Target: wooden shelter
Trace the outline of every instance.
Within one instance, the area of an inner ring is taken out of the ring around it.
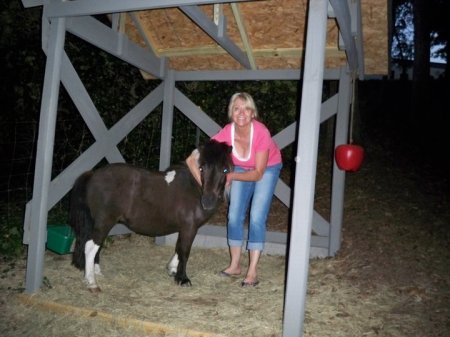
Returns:
[[[178,81],[263,80],[303,80],[300,119],[274,136],[280,148],[297,141],[296,174],[295,186],[288,186],[280,180],[276,192],[278,198],[293,209],[292,213],[284,314],[283,336],[300,336],[302,332],[310,247],[318,247],[327,251],[327,255],[333,256],[340,247],[344,195],[345,173],[333,167],[331,218],[325,219],[313,211],[319,126],[322,122],[336,115],[335,146],[347,142],[349,114],[352,97],[352,84],[356,78],[363,79],[366,74],[387,74],[387,1],[294,0],[241,1],[212,0],[72,0],[22,0],[25,7],[43,6],[42,43],[47,59],[42,97],[33,197],[27,204],[24,225],[24,243],[29,244],[25,291],[32,293],[38,291],[42,283],[48,211],[70,190],[76,177],[105,158],[110,162],[125,161],[116,145],[158,105],[163,104],[160,170],[170,165],[173,107],[177,108],[209,136],[221,127],[179,90],[176,85]],[[140,69],[145,78],[162,80],[161,84],[108,130],[64,49],[65,33],[69,32]],[[53,148],[57,106],[60,83],[64,86],[97,141],[58,176],[51,180]],[[325,102],[321,101],[323,80],[339,80],[339,92]],[[111,25],[106,25],[94,18],[98,14],[110,15]]]

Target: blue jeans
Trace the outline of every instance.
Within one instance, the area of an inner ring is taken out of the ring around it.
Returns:
[[[264,247],[266,231],[266,223],[276,185],[279,177],[282,163],[267,167],[262,178],[258,182],[233,181],[231,185],[230,198],[230,203],[228,211],[228,243],[230,247],[242,246],[244,229],[243,228],[249,206],[250,204],[250,213],[247,250],[257,250],[262,251]],[[234,171],[239,172],[245,172],[244,168],[235,165]]]

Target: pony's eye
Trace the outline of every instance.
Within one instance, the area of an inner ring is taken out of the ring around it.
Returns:
[[[199,169],[200,172],[203,172],[203,167],[200,166]]]
[[[228,169],[226,167],[223,171],[223,173],[228,173]]]

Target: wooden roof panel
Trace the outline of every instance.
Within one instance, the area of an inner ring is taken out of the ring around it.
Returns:
[[[373,74],[387,74],[388,70],[388,24],[387,20],[388,16],[387,9],[387,5],[386,1],[381,1],[361,0],[363,29],[363,41],[366,69],[366,73]]]
[[[307,0],[285,0],[281,1],[268,1],[267,3],[255,2],[242,3],[238,5],[253,47],[258,49],[271,48],[287,48],[298,47],[300,42],[303,41],[305,9],[303,5]]]
[[[193,48],[199,45],[213,45],[214,43],[206,33],[205,33],[187,17],[177,8],[173,8],[169,9],[143,11],[139,12],[139,19],[147,35],[158,50],[162,49],[179,48]]]
[[[264,1],[253,1],[223,5],[223,13],[226,19],[226,36],[241,50],[246,51],[242,34],[246,34],[257,69],[280,69],[301,68],[304,49],[305,19],[308,0],[268,0]],[[243,66],[230,55],[178,8],[163,9],[140,11],[135,13],[145,37],[138,30],[131,18],[127,15],[126,32],[129,37],[143,46],[146,38],[157,56],[168,58],[170,67],[176,70],[210,70],[243,69]],[[366,73],[386,74],[388,69],[387,36],[387,3],[382,0],[362,0],[363,41],[364,45]],[[338,28],[334,19],[329,19],[327,26],[326,67],[337,67],[345,64],[345,52],[338,48]],[[213,5],[197,6],[212,22],[214,10]],[[242,22],[243,30],[239,29],[235,14]],[[233,11],[233,7],[238,11]]]

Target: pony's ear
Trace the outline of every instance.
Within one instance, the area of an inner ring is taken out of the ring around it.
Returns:
[[[211,142],[215,142],[222,147],[225,153],[230,154],[232,153],[232,146],[229,145],[224,142],[220,142],[213,140],[211,140]]]
[[[222,143],[224,147],[225,151],[225,154],[226,152],[229,156],[232,152],[233,147],[226,144],[227,143]]]

